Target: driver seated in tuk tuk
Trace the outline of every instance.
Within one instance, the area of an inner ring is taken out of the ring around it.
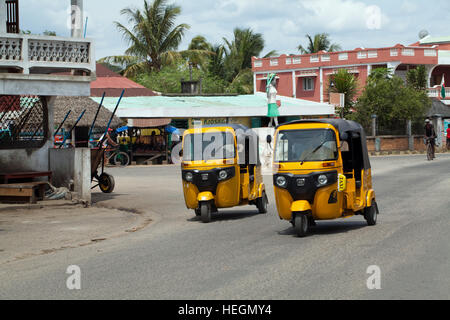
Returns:
[[[337,148],[336,143],[334,137],[329,135],[331,132],[325,132],[325,136],[322,137],[322,142],[318,147],[316,139],[304,140],[307,144],[304,150],[299,158],[301,160],[318,161],[322,161],[326,159],[330,159],[331,160],[336,158]]]

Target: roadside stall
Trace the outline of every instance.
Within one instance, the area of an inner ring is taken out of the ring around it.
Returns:
[[[171,119],[128,119],[128,130],[119,133],[118,140],[121,150],[126,150],[130,156],[131,160],[139,164],[159,164],[168,163],[169,159],[169,147],[170,133],[167,129],[168,124],[171,122]]]

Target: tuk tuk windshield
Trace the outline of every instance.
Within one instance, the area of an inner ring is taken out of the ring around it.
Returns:
[[[212,131],[206,132],[185,135],[183,147],[183,161],[198,161],[205,160],[203,161],[213,160],[230,159],[235,158],[236,154],[235,141],[234,136],[231,132]]]
[[[336,139],[334,131],[329,129],[305,129],[303,130],[288,130],[280,131],[278,134],[275,150],[275,162],[292,162],[315,161],[328,161],[337,160],[338,156],[338,151]]]

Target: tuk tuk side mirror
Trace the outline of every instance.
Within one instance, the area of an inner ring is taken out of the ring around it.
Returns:
[[[272,136],[271,135],[267,135],[267,136],[266,140],[268,144],[271,144],[272,140]]]

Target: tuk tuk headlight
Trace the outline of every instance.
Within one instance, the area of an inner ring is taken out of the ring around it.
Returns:
[[[185,180],[188,182],[192,182],[193,180],[193,173],[191,172],[187,172],[185,175]]]
[[[326,185],[328,183],[328,179],[326,175],[319,175],[318,180],[319,185]]]
[[[228,175],[228,174],[225,170],[221,170],[219,173],[219,180],[223,180],[227,179]]]
[[[287,186],[287,179],[283,176],[279,176],[276,178],[276,182],[277,186],[284,188]]]

